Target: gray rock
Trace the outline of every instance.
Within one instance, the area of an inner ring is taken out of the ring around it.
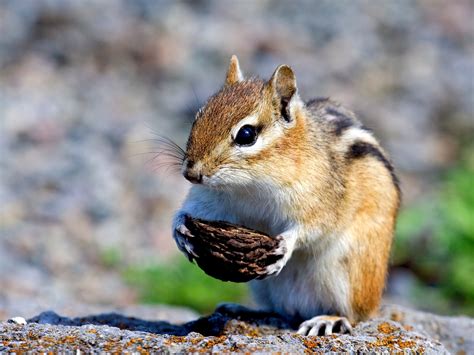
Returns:
[[[249,310],[243,307],[219,307],[213,314],[181,325],[171,324],[165,321],[148,321],[119,314],[100,314],[86,317],[74,318],[63,317],[53,312],[45,312],[29,320],[27,325],[22,326],[6,322],[0,323],[0,351],[5,352],[36,351],[40,352],[59,351],[103,351],[114,352],[135,351],[185,353],[198,351],[213,352],[233,351],[238,352],[273,352],[298,353],[306,351],[315,352],[403,352],[448,353],[447,348],[438,341],[429,337],[424,325],[429,318],[440,324],[450,324],[448,318],[414,312],[413,318],[406,309],[383,309],[385,313],[393,316],[395,311],[404,312],[407,321],[421,319],[419,329],[414,327],[385,318],[379,318],[358,324],[351,335],[311,336],[301,336],[294,333],[295,324],[275,314]],[[474,320],[466,318],[466,330],[473,326]],[[473,348],[465,348],[465,352],[471,352]],[[444,340],[451,339],[445,336]]]
[[[399,322],[409,329],[412,329],[440,342],[446,347],[449,352],[457,354],[470,354],[474,353],[474,319],[463,316],[441,316],[413,310],[408,308],[392,305],[387,305],[381,308],[381,317]]]
[[[46,309],[50,309],[54,306],[55,311],[60,314],[67,317],[75,317],[101,313],[118,313],[124,316],[135,317],[146,319],[165,319],[170,322],[178,324],[188,322],[199,318],[199,314],[188,308],[169,305],[123,305],[119,306],[109,305],[88,304],[72,301],[66,302],[66,300],[59,301],[51,300],[43,302],[26,297],[4,298],[0,294],[0,319],[8,319],[20,316],[27,319],[39,314]]]

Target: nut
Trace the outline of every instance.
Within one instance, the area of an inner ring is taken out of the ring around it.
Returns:
[[[220,280],[236,282],[246,282],[256,278],[264,278],[267,274],[267,267],[278,261],[282,256],[275,253],[279,246],[279,240],[257,231],[244,227],[220,221],[207,221],[186,216],[185,225],[193,236],[186,236],[188,242],[193,246],[193,250],[197,257],[195,258],[197,265],[209,275]]]

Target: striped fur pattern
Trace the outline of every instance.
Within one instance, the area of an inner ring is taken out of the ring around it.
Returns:
[[[283,236],[288,243],[282,252],[285,256],[283,265],[275,265],[274,276],[250,283],[256,299],[263,308],[306,320],[319,315],[343,316],[354,322],[368,318],[377,310],[384,286],[395,221],[400,203],[399,183],[389,158],[369,129],[363,126],[353,113],[336,102],[326,98],[318,98],[305,103],[299,97],[292,69],[286,66],[279,67],[269,81],[243,79],[239,68],[231,63],[225,86],[207,102],[196,118],[189,138],[183,171],[202,174],[202,183],[193,185],[174,222],[175,239],[180,240],[176,230],[180,225],[184,214],[211,220],[223,220],[244,225],[277,236]],[[249,147],[240,147],[234,143],[235,135],[242,125],[257,126],[259,134],[256,143]]]

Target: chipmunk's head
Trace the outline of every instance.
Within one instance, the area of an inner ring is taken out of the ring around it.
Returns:
[[[295,75],[290,67],[283,65],[277,68],[269,81],[265,82],[257,79],[245,80],[241,72],[237,58],[232,56],[225,83],[221,90],[211,97],[205,105],[197,114],[187,144],[186,153],[182,168],[183,174],[189,181],[217,188],[229,188],[233,186],[251,185],[263,177],[271,176],[274,169],[280,169],[280,167],[271,165],[272,157],[278,159],[277,155],[283,150],[290,150],[291,140],[289,134],[296,125],[299,109],[304,105],[298,96]]]

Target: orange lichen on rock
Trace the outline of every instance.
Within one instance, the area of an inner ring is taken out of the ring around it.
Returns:
[[[262,334],[258,327],[242,321],[232,320],[234,321],[228,322],[226,324],[223,333],[226,334],[240,334],[245,335],[249,337],[257,337],[262,336]]]
[[[191,344],[195,345],[202,341],[205,338],[202,336],[198,336],[200,337],[197,337],[189,339],[189,340],[191,343]]]
[[[378,331],[381,333],[386,334],[390,334],[396,331],[399,331],[400,329],[389,323],[385,322],[378,325]]]
[[[297,338],[301,340],[306,348],[312,352],[316,351],[317,349],[321,350],[322,346],[321,337],[313,336],[307,336],[295,335]]]
[[[64,343],[69,343],[73,344],[77,342],[78,341],[77,337],[69,335],[63,337],[58,340]]]
[[[184,343],[188,340],[185,339],[187,338],[182,336],[177,336],[171,335],[165,342],[165,344],[169,345],[173,343]]]
[[[388,335],[390,336],[381,336],[377,337],[377,340],[370,345],[372,345],[376,347],[386,347],[390,349],[391,350],[404,349],[408,348],[413,349],[416,347],[417,343],[413,340],[405,340],[402,338],[392,335]]]
[[[188,351],[189,353],[202,352],[208,353],[208,352],[212,351],[212,348],[216,345],[221,344],[227,340],[229,338],[226,336],[218,336],[214,337],[208,337],[201,341],[196,344],[197,347],[190,347]]]

